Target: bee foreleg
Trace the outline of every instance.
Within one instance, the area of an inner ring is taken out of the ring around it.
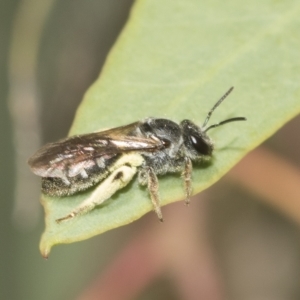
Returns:
[[[159,192],[158,194],[159,187],[158,180],[156,175],[154,171],[151,167],[147,167],[141,171],[139,175],[139,180],[142,185],[147,184],[148,189],[153,206],[156,213],[160,221],[163,222],[163,219],[160,205]]]
[[[87,199],[78,206],[70,213],[66,216],[62,218],[56,220],[57,223],[74,218],[76,216],[82,215],[92,210],[96,206],[101,204],[108,199],[115,193],[120,189],[126,186],[133,178],[137,171],[136,167],[124,165],[118,168],[114,171],[103,181],[99,185]]]
[[[190,198],[192,194],[192,182],[191,178],[192,174],[192,163],[190,158],[186,157],[185,158],[185,162],[184,169],[182,173],[182,176],[184,180],[184,184],[186,196],[186,200],[185,201],[186,205],[189,205],[190,201]]]

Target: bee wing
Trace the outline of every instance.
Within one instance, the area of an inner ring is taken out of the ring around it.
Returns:
[[[106,159],[109,160],[118,154],[131,151],[153,151],[162,147],[162,141],[154,139],[136,136],[138,132],[138,128],[141,122],[136,122],[128,125],[94,133],[75,136],[61,140],[57,142],[48,144],[37,151],[28,161],[30,167],[35,174],[44,177],[59,177],[68,181],[66,177],[73,177],[81,173],[84,178],[85,170],[93,167],[97,164],[104,169]]]

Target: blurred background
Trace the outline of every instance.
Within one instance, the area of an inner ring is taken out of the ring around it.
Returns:
[[[300,238],[299,234],[300,212],[299,170],[300,160],[299,117],[290,122],[263,145],[251,153],[220,181],[193,200],[192,209],[186,209],[181,202],[164,207],[165,224],[159,224],[152,213],[129,225],[106,233],[83,242],[55,247],[48,261],[41,258],[38,247],[40,236],[44,228],[42,207],[39,202],[39,180],[29,172],[26,162],[28,157],[41,145],[66,136],[70,127],[76,110],[85,92],[98,76],[106,56],[116,39],[128,17],[133,0],[69,1],[39,0],[1,0],[0,5],[0,88],[1,155],[0,184],[0,299],[63,299],[144,299],[212,299],[252,299],[259,300],[300,299]]]

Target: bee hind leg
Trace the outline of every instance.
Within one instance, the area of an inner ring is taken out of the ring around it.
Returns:
[[[64,217],[57,219],[56,222],[59,223],[66,221],[80,215],[82,215],[90,211],[110,198],[115,193],[120,189],[126,186],[133,178],[137,171],[136,167],[132,166],[124,165],[118,168],[114,171],[103,181],[96,188],[88,198],[86,199],[72,211]]]

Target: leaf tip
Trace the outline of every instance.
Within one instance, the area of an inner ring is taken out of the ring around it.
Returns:
[[[47,260],[49,257],[51,251],[52,245],[51,245],[46,241],[45,240],[42,235],[42,238],[40,244],[40,252],[43,258]]]

